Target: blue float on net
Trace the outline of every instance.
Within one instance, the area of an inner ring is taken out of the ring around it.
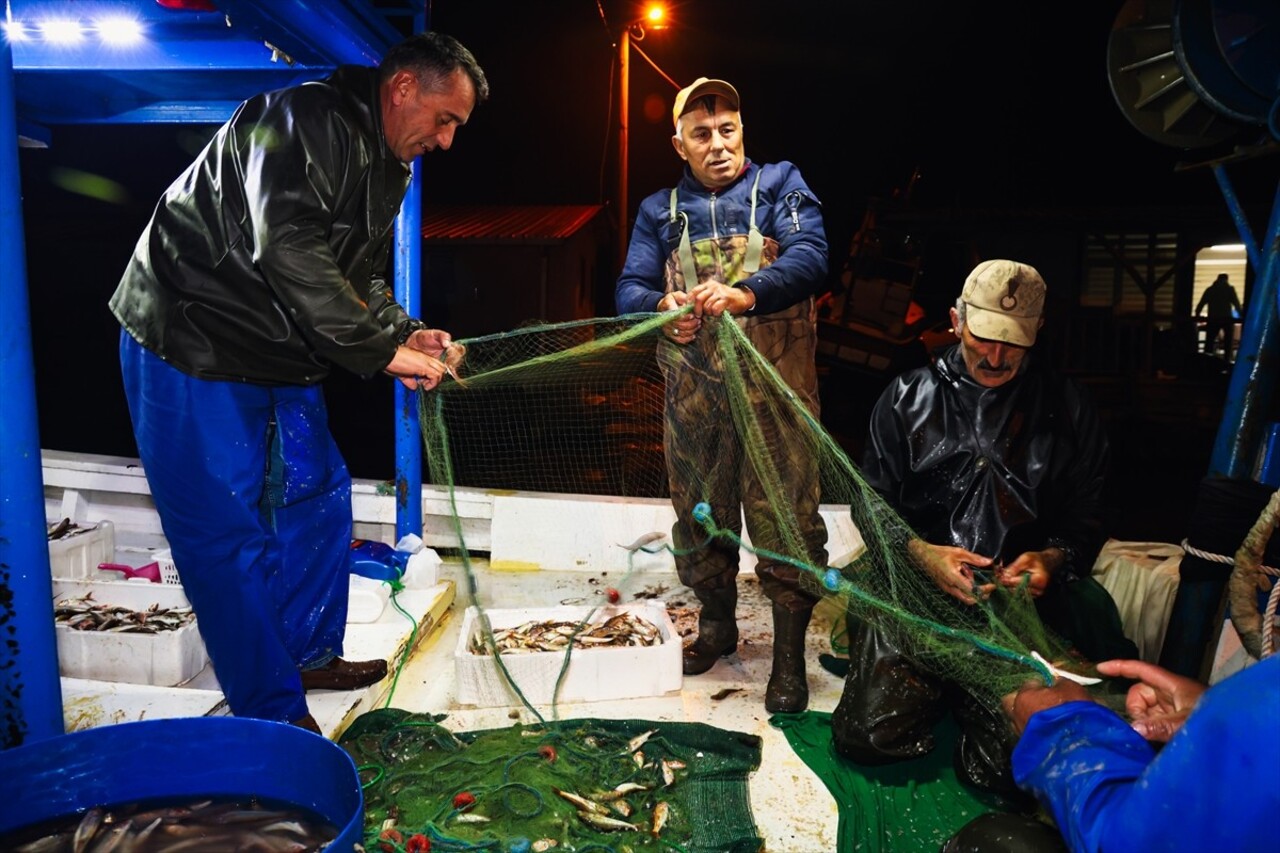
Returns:
[[[693,509],[693,518],[700,523],[705,523],[711,520],[711,509],[708,503],[704,502],[699,502]]]
[[[832,591],[837,591],[841,577],[840,572],[833,568],[829,568],[825,573],[823,579],[823,585],[828,589]]]
[[[509,853],[530,853],[531,849],[531,842],[526,838],[518,837],[509,841],[508,849]]]

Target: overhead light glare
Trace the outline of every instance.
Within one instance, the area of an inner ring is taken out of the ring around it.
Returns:
[[[38,25],[43,39],[48,42],[54,44],[68,45],[80,42],[84,36],[84,32],[78,21],[66,19],[50,19],[42,22]]]
[[[11,43],[25,42],[29,40],[30,35],[24,25],[19,22],[6,22],[0,25],[3,29],[7,40]]]
[[[135,19],[123,16],[115,16],[96,20],[96,29],[100,39],[106,44],[114,46],[127,46],[136,44],[142,40],[143,32],[140,23]]]
[[[1219,244],[1208,247],[1207,251],[1239,253],[1247,250],[1244,244]]]

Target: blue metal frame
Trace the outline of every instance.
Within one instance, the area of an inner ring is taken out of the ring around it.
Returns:
[[[0,302],[5,344],[0,347],[0,396],[6,401],[0,420],[0,579],[12,600],[0,603],[0,630],[5,638],[0,658],[0,723],[4,748],[64,733],[54,626],[28,302],[17,142],[49,145],[58,124],[223,123],[243,100],[260,92],[317,79],[341,64],[373,64],[405,34],[390,22],[395,17],[410,19],[412,33],[427,28],[429,0],[292,0],[217,0],[217,12],[173,10],[155,3],[120,0],[7,0],[8,22],[34,24],[50,14],[72,15],[87,23],[106,13],[135,15],[146,31],[146,42],[134,49],[110,48],[91,39],[69,46],[48,45],[39,38],[16,42],[0,34]],[[397,440],[397,533],[421,532],[421,439],[412,396],[397,400]],[[398,222],[394,291],[413,313],[419,304],[420,172],[417,168]]]
[[[1269,414],[1277,379],[1277,351],[1280,346],[1280,333],[1277,329],[1280,274],[1280,185],[1277,193],[1264,241],[1255,240],[1223,166],[1216,163],[1213,171],[1245,245],[1250,264],[1258,271],[1242,329],[1240,344],[1210,462],[1210,475],[1239,479],[1251,478]]]
[[[5,638],[0,653],[0,676],[6,717],[16,710],[22,712],[3,726],[4,748],[64,733],[55,633],[51,607],[52,593],[35,394],[20,187],[16,143],[0,147],[0,327],[4,327],[6,342],[0,349],[0,398],[5,399],[5,414],[0,419],[0,576],[0,583],[10,591],[11,599],[0,611],[0,634]],[[16,140],[17,128],[14,109],[12,57],[6,43],[0,39],[0,140]]]
[[[396,542],[408,534],[422,535],[422,469],[423,447],[417,409],[417,394],[396,381],[394,388],[396,426],[395,435],[396,468],[395,481],[396,505]],[[397,300],[412,317],[421,317],[421,157],[412,164],[413,177],[396,224],[394,268],[395,272],[394,291]]]

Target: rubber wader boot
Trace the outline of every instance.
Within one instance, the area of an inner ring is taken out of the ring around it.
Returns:
[[[735,613],[737,597],[736,585],[721,589],[695,590],[695,594],[702,605],[699,616],[698,637],[683,652],[683,674],[688,675],[698,675],[710,669],[718,658],[727,656],[737,650],[738,634]]]
[[[805,668],[805,635],[812,613],[810,609],[794,612],[779,604],[773,604],[774,642],[773,665],[765,696],[765,709],[772,713],[797,713],[806,709],[809,697]]]

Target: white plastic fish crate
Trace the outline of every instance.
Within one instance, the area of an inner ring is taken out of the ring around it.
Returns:
[[[584,621],[590,616],[589,624],[601,623],[626,611],[657,626],[662,641],[652,646],[574,648],[558,695],[554,694],[565,656],[563,651],[504,654],[501,662],[522,694],[532,704],[571,703],[654,696],[680,690],[682,683],[682,643],[662,601],[646,600],[596,608],[567,606],[521,609],[488,609],[484,610],[494,631],[518,626],[530,621]],[[459,704],[483,707],[517,705],[521,702],[491,655],[473,653],[470,649],[472,638],[480,635],[479,611],[473,606],[466,609],[455,653],[456,700]]]
[[[114,527],[110,521],[100,521],[93,524],[81,524],[61,538],[49,540],[48,545],[51,575],[55,579],[84,579],[96,577],[102,574],[97,568],[100,563],[113,561],[115,552]]]
[[[63,625],[55,625],[60,674],[65,677],[170,687],[185,683],[203,670],[209,661],[195,621],[178,629],[151,634],[76,630]],[[143,612],[154,605],[164,608],[190,607],[181,586],[137,580],[127,581],[64,581],[54,580],[54,604],[92,593],[93,602],[126,606]]]
[[[158,563],[161,579],[161,583],[172,585],[180,585],[181,581],[172,556],[171,549],[166,548],[155,552],[152,556],[154,560]]]

